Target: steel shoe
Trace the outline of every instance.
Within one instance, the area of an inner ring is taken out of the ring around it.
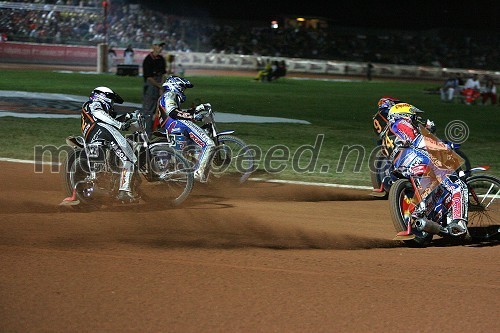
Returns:
[[[131,192],[122,190],[121,189],[116,197],[116,200],[122,203],[131,203],[138,202],[138,198],[134,197]]]
[[[206,174],[200,171],[201,170],[196,170],[194,173],[194,179],[200,182],[201,183],[207,183],[208,179],[208,175],[204,175]]]
[[[449,234],[453,236],[459,236],[463,235],[467,233],[467,230],[466,221],[461,219],[454,219],[452,222],[447,225],[446,229],[447,229]]]

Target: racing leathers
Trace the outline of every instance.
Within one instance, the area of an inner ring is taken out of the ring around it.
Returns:
[[[215,147],[213,140],[209,137],[205,131],[193,122],[193,110],[182,111],[181,106],[181,98],[175,93],[171,91],[167,91],[159,98],[158,105],[161,128],[165,128],[169,134],[178,135],[182,135],[190,140],[190,142],[194,142],[201,150],[198,160],[194,168],[194,177],[201,182],[207,182],[209,174],[208,165],[210,163]]]
[[[133,197],[131,186],[131,182],[136,158],[131,147],[119,130],[126,130],[130,125],[129,121],[122,122],[117,119],[117,116],[113,109],[106,113],[107,106],[103,102],[89,100],[83,104],[82,108],[81,117],[82,132],[86,143],[90,144],[98,142],[109,142],[110,147],[121,163],[121,173],[119,187],[119,193],[127,192],[128,196],[127,201]],[[128,115],[120,117],[127,117]]]
[[[390,130],[396,137],[394,142],[396,147],[394,161],[393,161],[395,169],[400,171],[404,176],[415,175],[422,176],[430,168],[441,174],[441,186],[451,193],[451,204],[452,222],[447,224],[449,230],[458,224],[459,228],[458,233],[455,228],[451,233],[456,235],[465,233],[466,229],[468,210],[468,190],[466,184],[462,181],[454,170],[442,169],[442,166],[436,165],[436,159],[429,154],[428,142],[419,131],[417,125],[408,117],[401,117],[390,120]]]

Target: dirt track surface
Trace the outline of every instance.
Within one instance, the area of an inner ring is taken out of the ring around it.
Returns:
[[[58,205],[64,197],[59,174],[50,173],[34,174],[34,165],[0,162],[0,332],[316,332],[500,332],[500,294],[499,271],[500,247],[493,245],[448,246],[439,243],[424,249],[407,248],[392,240],[394,233],[386,201],[373,200],[366,191],[342,190],[333,188],[250,182],[240,187],[224,183],[197,186],[185,205],[174,210],[157,205],[115,207],[95,212],[77,212]],[[35,66],[40,70],[66,69],[83,71],[88,69]],[[25,68],[26,65],[0,64],[0,68]],[[221,75],[200,70],[199,75]],[[235,75],[256,75],[251,73],[226,72]]]
[[[0,162],[0,332],[411,332],[499,332],[500,296],[499,269],[500,248],[496,246],[444,246],[439,244],[423,249],[407,248],[392,240],[394,233],[388,212],[387,201],[373,200],[366,191],[344,190],[322,187],[276,184],[251,181],[240,187],[223,184],[198,185],[184,206],[174,209],[148,205],[111,208],[95,212],[78,212],[58,205],[63,197],[59,174],[48,173],[34,174],[34,165]]]

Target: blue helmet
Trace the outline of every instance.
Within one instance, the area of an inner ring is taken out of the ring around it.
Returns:
[[[185,97],[184,90],[187,88],[191,88],[194,86],[188,80],[177,76],[171,76],[166,79],[162,86],[164,87],[166,91],[170,91],[174,93],[180,97],[181,102],[184,102],[186,99],[186,95]]]

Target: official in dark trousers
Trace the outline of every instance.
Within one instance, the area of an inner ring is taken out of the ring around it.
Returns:
[[[166,61],[164,57],[161,53],[165,43],[159,40],[155,39],[152,45],[152,51],[145,58],[143,62],[143,75],[144,79],[143,98],[143,106],[142,110],[146,123],[146,130],[149,136],[152,132],[154,118],[157,106],[157,102],[163,90],[162,84],[166,78]]]

